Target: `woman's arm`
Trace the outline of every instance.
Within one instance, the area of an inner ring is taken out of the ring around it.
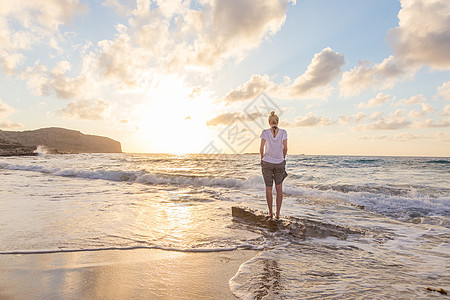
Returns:
[[[283,140],[283,153],[285,159],[288,150],[287,143],[287,139]]]
[[[262,159],[264,155],[264,148],[266,141],[264,138],[261,138],[260,150],[260,154],[261,158]]]

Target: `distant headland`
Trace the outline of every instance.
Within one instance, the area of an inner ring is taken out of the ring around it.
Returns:
[[[122,153],[121,143],[112,139],[106,137],[100,136],[83,134],[79,131],[53,127],[34,130],[24,131],[6,131],[0,130],[0,156],[10,156],[35,155],[40,152],[55,154],[95,153]]]

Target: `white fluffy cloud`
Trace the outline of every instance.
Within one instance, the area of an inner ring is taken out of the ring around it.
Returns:
[[[7,119],[11,113],[12,114],[14,112],[14,108],[12,107],[8,104],[4,102],[0,99],[0,128],[7,129],[14,129],[23,128],[24,126],[23,124],[19,123],[13,122]]]
[[[383,93],[378,93],[375,98],[370,99],[367,103],[362,102],[357,106],[361,107],[375,107],[381,105],[389,100],[392,97],[389,95],[387,95]]]
[[[422,65],[429,65],[435,69],[450,70],[450,55],[448,55],[450,47],[450,2],[446,0],[401,0],[402,7],[398,14],[399,22],[397,27],[393,29],[387,34],[387,38],[395,54],[385,59],[379,64],[373,64],[369,62],[361,62],[353,69],[343,74],[340,84],[340,94],[346,97],[358,95],[365,90],[371,88],[379,88],[384,89],[393,87],[398,81],[413,76]]]
[[[359,139],[368,140],[382,140],[395,141],[406,142],[414,140],[430,139],[433,138],[429,135],[423,134],[417,135],[419,134],[403,133],[398,133],[400,134],[392,135],[377,135],[369,137],[370,136],[364,136]]]
[[[145,76],[148,75],[148,65],[151,59],[150,53],[143,50],[142,48],[136,47],[132,41],[132,37],[127,32],[127,28],[123,25],[118,25],[116,28],[118,32],[114,40],[104,40],[99,42],[98,44],[101,49],[99,56],[95,58],[97,62],[97,65],[103,74],[103,78],[108,80],[117,81],[125,87],[133,87],[146,80]]]
[[[411,125],[411,121],[407,120],[403,117],[403,110],[397,110],[388,117],[387,118],[383,117],[379,114],[376,116],[376,120],[369,124],[363,124],[358,126],[354,128],[355,131],[366,130],[396,130],[406,128]]]
[[[264,0],[260,1],[246,0],[230,0],[226,1],[218,0],[212,0],[208,1],[203,1],[204,6],[199,16],[187,20],[191,22],[190,27],[196,27],[201,29],[196,40],[193,44],[193,50],[187,59],[187,63],[202,66],[213,66],[223,58],[227,58],[231,56],[239,56],[244,51],[249,50],[259,45],[262,39],[268,35],[275,33],[280,29],[286,18],[286,12],[289,0]]]
[[[364,113],[360,112],[357,113],[350,116],[339,116],[338,121],[338,123],[343,124],[348,124],[354,121],[354,122],[359,123],[363,121],[366,117],[366,116]]]
[[[233,58],[240,59],[244,57],[249,50],[255,48],[266,38],[280,30],[286,18],[286,12],[289,2],[296,3],[290,0],[265,0],[261,1],[247,0],[232,0],[228,1],[210,0],[200,1],[195,9],[191,7],[191,1],[172,0],[168,1],[158,1],[140,0],[136,2],[136,8],[132,11],[125,5],[115,0],[106,0],[104,5],[112,8],[116,11],[121,10],[120,14],[129,16],[127,26],[120,24],[116,26],[117,33],[113,40],[103,40],[98,43],[98,51],[89,53],[97,61],[96,65],[102,71],[103,79],[122,82],[122,87],[129,88],[139,86],[149,86],[152,81],[152,74],[183,71],[207,73],[228,59]]]
[[[450,45],[450,1],[446,0],[401,0],[402,7],[398,14],[399,22],[398,27],[390,31],[387,37],[393,49],[396,56],[408,61],[423,64],[429,65],[436,69],[446,70],[450,70],[450,57],[449,53]]]
[[[25,79],[29,88],[37,95],[42,96],[49,96],[53,91],[57,97],[61,99],[75,99],[83,97],[89,93],[89,85],[85,76],[81,75],[74,78],[70,78],[65,73],[70,70],[71,67],[69,61],[61,61],[53,70],[48,70],[44,65],[37,63],[33,67],[29,67],[21,74],[21,78]]]
[[[340,94],[345,97],[360,95],[364,90],[371,88],[379,88],[386,89],[394,86],[396,82],[402,79],[413,76],[416,72],[418,68],[417,66],[398,59],[393,56],[391,56],[383,60],[384,61],[379,64],[374,65],[369,62],[360,62],[356,67],[349,71],[343,73],[342,78],[339,84],[340,88]]]
[[[85,100],[77,100],[68,104],[66,108],[62,109],[59,113],[68,118],[84,120],[102,120],[106,111],[109,106],[109,104],[103,100],[97,100],[93,101]]]
[[[414,95],[416,96],[412,96],[409,98],[403,98],[394,105],[404,105],[417,104],[422,103],[427,99],[422,95]]]
[[[324,49],[319,53],[315,54],[305,73],[299,77],[295,79],[292,85],[287,87],[287,94],[292,97],[300,97],[316,93],[318,88],[325,87],[340,75],[342,71],[342,66],[345,64],[344,55],[336,52],[329,47]]]
[[[417,123],[417,127],[422,128],[445,128],[450,127],[450,119],[448,116],[447,118],[437,122],[436,121],[432,119],[428,119]]]
[[[0,117],[5,117],[11,114],[14,110],[11,106],[6,103],[4,103],[0,98]]]
[[[239,112],[229,112],[225,113],[222,113],[211,119],[206,122],[206,125],[209,126],[228,125],[239,119],[243,121],[252,121],[261,117],[264,117],[265,115],[261,113],[256,112],[254,113],[246,114]]]
[[[327,117],[316,117],[314,113],[310,112],[308,114],[302,117],[302,116],[297,117],[293,123],[289,124],[286,124],[292,127],[307,127],[322,126],[326,126],[331,125],[334,123]]]
[[[276,84],[270,79],[268,75],[259,75],[255,74],[251,76],[250,80],[246,82],[227,94],[223,99],[227,103],[242,101],[253,99],[263,91],[272,91],[276,88]]]
[[[422,110],[419,111],[415,110],[410,111],[409,116],[409,117],[414,118],[422,118],[428,113],[429,113],[433,111],[433,109],[430,104],[424,103],[422,105]]]
[[[448,105],[444,108],[443,112],[443,116],[447,116],[450,117],[450,105]]]
[[[291,83],[289,78],[285,78],[285,82],[278,84],[274,83],[268,75],[254,75],[246,82],[226,95],[223,100],[228,103],[253,99],[262,92],[266,92],[281,98],[296,98],[309,97],[318,98],[327,96],[331,88],[329,84],[341,74],[344,63],[344,55],[338,53],[327,47],[320,52],[315,54],[310,63],[306,71]]]
[[[450,100],[450,81],[446,81],[448,82],[444,82],[438,89],[439,95],[443,97],[444,99],[449,100]]]
[[[86,5],[81,4],[76,0],[29,0],[13,1],[7,0],[0,3],[0,66],[3,72],[7,74],[12,74],[16,72],[17,68],[25,59],[22,52],[24,50],[29,50],[34,45],[45,39],[51,40],[54,34],[57,33],[60,25],[70,21],[74,14],[87,11]]]

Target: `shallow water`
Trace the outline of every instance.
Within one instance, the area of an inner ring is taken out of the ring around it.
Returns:
[[[427,286],[450,289],[450,158],[440,158],[305,156],[289,156],[287,160],[288,177],[284,184],[283,215],[313,221],[311,234],[301,237],[284,230],[274,231],[245,219],[231,218],[231,207],[238,205],[266,211],[264,186],[257,155],[190,155],[144,154],[82,154],[0,158],[0,255],[6,255],[42,252],[83,251],[118,249],[153,248],[174,251],[233,251],[237,249],[261,249],[257,256],[244,264],[230,282],[230,288],[235,295],[245,299],[330,298],[416,298],[437,297],[441,294],[426,291]],[[329,236],[329,228],[337,227],[359,233]]]

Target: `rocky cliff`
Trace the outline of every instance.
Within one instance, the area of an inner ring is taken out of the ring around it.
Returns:
[[[111,139],[106,137],[84,134],[78,131],[61,128],[56,128],[46,128],[35,130],[18,132],[14,131],[4,131],[0,130],[0,155],[25,155],[32,153],[39,145],[49,153],[122,153],[120,142]]]

